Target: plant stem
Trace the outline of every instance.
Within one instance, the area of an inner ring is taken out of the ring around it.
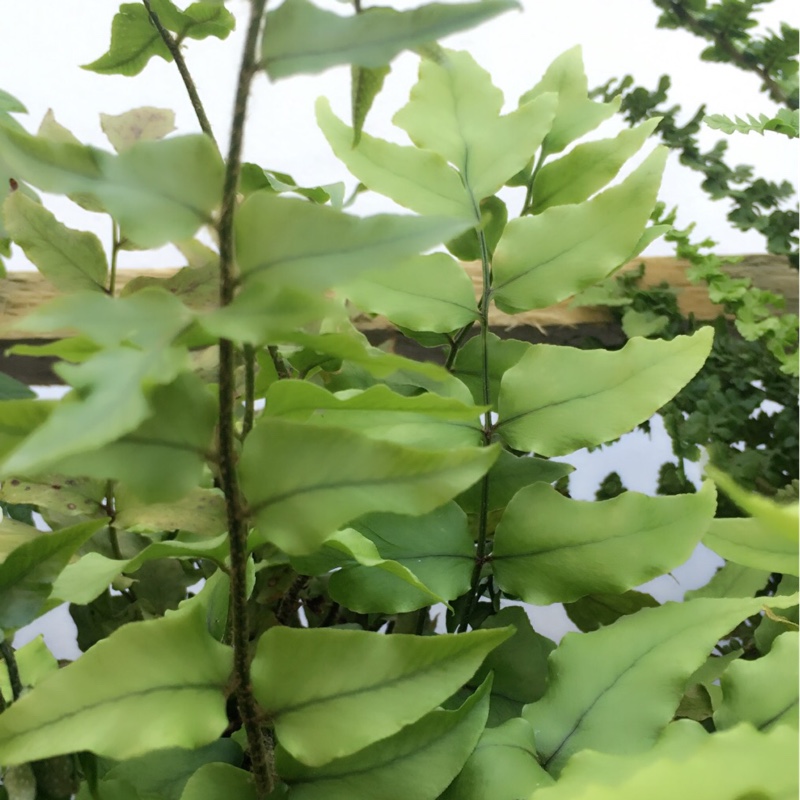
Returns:
[[[542,151],[537,161],[527,185],[526,197],[521,211],[519,216],[524,216],[530,212],[532,208],[533,196],[533,188],[536,177],[543,164],[544,158],[544,154]]]
[[[252,429],[254,420],[255,388],[255,352],[252,345],[244,345],[245,391],[245,404],[243,421],[242,426],[242,440],[244,440]]]
[[[163,25],[157,14],[153,11],[150,0],[142,0],[143,3],[154,26],[173,57],[183,82],[202,131],[216,144],[216,140],[213,133],[211,125],[199,96],[198,91],[181,52],[179,43]]]
[[[114,297],[116,289],[117,268],[118,260],[118,254],[121,247],[120,232],[118,223],[112,219],[112,243],[109,274],[109,280],[107,292],[109,296]]]
[[[222,338],[219,343],[219,467],[221,487],[225,496],[230,545],[231,637],[234,654],[234,677],[238,706],[247,737],[257,796],[261,800],[269,795],[275,785],[273,741],[263,733],[250,679],[249,630],[246,581],[247,551],[247,531],[246,516],[236,470],[236,447],[234,423],[235,388],[234,383],[235,354],[233,341]],[[220,305],[224,307],[232,302],[235,290],[233,226],[248,99],[253,78],[257,71],[256,50],[267,0],[252,0],[248,25],[236,93],[229,150],[223,187],[223,196],[219,223],[220,283]]]
[[[488,471],[481,480],[481,492],[475,562],[471,579],[471,587],[468,599],[463,608],[457,631],[465,631],[477,603],[480,592],[480,581],[482,569],[486,559],[488,520],[488,506],[489,476]],[[480,330],[482,357],[482,401],[485,406],[491,406],[490,371],[488,348],[489,318],[489,309],[491,289],[491,273],[490,258],[484,232],[479,229],[478,234],[481,251],[482,281],[482,294],[479,305],[480,317]],[[490,443],[493,430],[489,411],[484,416],[484,447]]]
[[[0,654],[5,662],[7,669],[12,692],[12,696],[14,701],[18,700],[22,694],[23,688],[13,648],[8,640],[3,640],[0,644]]]

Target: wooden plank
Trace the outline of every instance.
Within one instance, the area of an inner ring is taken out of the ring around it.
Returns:
[[[555,306],[511,316],[493,309],[490,314],[490,326],[496,333],[535,342],[578,345],[589,336],[611,347],[624,343],[624,337],[606,307],[570,307],[570,301]],[[13,330],[14,324],[34,309],[57,295],[55,288],[37,272],[17,271],[0,280],[0,370],[30,384],[59,382],[50,370],[50,360],[5,356],[5,349],[18,342],[42,342],[54,337],[32,337],[30,333]],[[633,269],[644,263],[643,286],[655,286],[665,283],[677,292],[679,306],[684,314],[692,314],[699,319],[713,319],[720,315],[721,308],[710,302],[705,287],[691,285],[686,277],[687,262],[671,257],[648,257],[631,262],[622,269]],[[740,263],[726,268],[730,275],[750,277],[755,285],[786,297],[787,311],[798,313],[797,271],[791,269],[786,258],[767,255],[747,255]],[[356,325],[376,344],[389,342],[394,350],[416,358],[431,357],[432,353],[397,335],[384,318],[362,315],[355,318]],[[134,278],[143,275],[168,276],[177,270],[154,270],[120,271],[117,282],[119,289]],[[479,293],[480,287],[480,263],[464,264]]]

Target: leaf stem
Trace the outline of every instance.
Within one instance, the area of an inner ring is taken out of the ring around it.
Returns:
[[[18,700],[23,692],[23,688],[13,648],[9,641],[4,639],[0,644],[0,654],[5,662],[7,668],[12,695],[14,701]]]
[[[207,116],[193,79],[190,73],[180,48],[180,44],[164,26],[155,12],[152,8],[150,0],[142,0],[152,22],[174,59],[177,68],[180,74],[201,129],[213,142],[217,145],[210,122]]]
[[[245,383],[245,404],[243,421],[242,426],[242,440],[245,439],[252,429],[254,421],[255,391],[255,351],[252,345],[245,344],[243,349],[244,355]]]
[[[231,639],[234,653],[234,678],[238,706],[247,737],[257,796],[261,800],[270,794],[275,785],[274,756],[271,739],[262,732],[258,707],[253,694],[250,675],[249,632],[246,579],[247,557],[247,519],[236,470],[236,442],[234,422],[235,388],[234,384],[235,354],[234,343],[228,339],[219,339],[219,470],[221,487],[225,496],[230,548]],[[252,81],[257,71],[256,52],[267,0],[252,0],[236,93],[218,229],[220,261],[220,305],[224,307],[233,301],[235,290],[235,276],[233,226],[241,162],[247,105]]]
[[[545,156],[542,150],[535,165],[527,185],[526,197],[521,211],[519,216],[523,216],[527,214],[532,210],[533,194],[533,188],[536,177],[543,164]]]

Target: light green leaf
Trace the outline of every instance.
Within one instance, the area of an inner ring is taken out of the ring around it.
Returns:
[[[497,526],[492,554],[492,566],[496,581],[502,590],[529,603],[543,605],[559,602],[571,602],[591,593],[621,593],[676,568],[690,557],[713,518],[716,508],[716,494],[712,482],[707,482],[699,493],[664,497],[650,497],[634,492],[626,492],[612,499],[598,502],[590,502],[568,499],[548,484],[538,483],[520,490],[510,502]]]
[[[800,574],[798,566],[798,542],[793,543],[780,534],[772,531],[756,518],[726,518],[714,520],[703,538],[703,543],[712,550],[727,560],[752,568],[795,575]]]
[[[226,508],[222,492],[217,489],[196,488],[180,499],[169,503],[140,504],[131,498],[132,502],[126,502],[117,497],[115,522],[118,527],[145,534],[159,532],[184,530],[206,537],[215,537],[227,529]]]
[[[36,397],[36,393],[25,384],[18,381],[5,373],[0,373],[0,401],[15,400],[31,398]]]
[[[104,487],[93,482],[71,478],[62,475],[50,474],[41,477],[39,481],[32,481],[16,478],[7,479],[0,490],[0,500],[10,503],[25,503],[35,506],[39,510],[44,510],[65,517],[86,516],[106,516],[102,504],[105,496]]]
[[[384,81],[391,69],[388,65],[374,67],[367,67],[351,66],[351,112],[354,136],[352,142],[353,147],[358,146],[363,130],[363,125],[375,99],[383,87]]]
[[[432,448],[456,447],[479,444],[482,440],[479,418],[483,408],[464,404],[459,401],[429,393],[408,397],[398,394],[381,383],[362,392],[354,391],[337,396],[320,387],[305,381],[283,380],[273,384],[267,392],[265,415],[300,421],[310,421],[316,424],[337,426],[360,432],[371,438],[419,447]]]
[[[384,315],[395,324],[416,331],[450,332],[478,320],[478,313],[474,286],[462,265],[443,252],[411,258],[392,269],[364,273],[354,282],[342,288],[341,293],[364,311]]]
[[[290,555],[310,554],[342,525],[366,513],[384,511],[417,515],[426,513],[441,505],[481,477],[497,456],[496,448],[460,448],[447,451],[423,450],[370,439],[352,431],[266,418],[254,428],[245,443],[241,458],[241,485],[256,521],[257,529],[251,536],[251,547],[270,541]]]
[[[800,118],[796,109],[781,108],[774,117],[770,118],[762,113],[756,118],[751,114],[747,114],[747,121],[738,116],[733,120],[722,114],[705,116],[702,120],[711,128],[721,130],[728,135],[737,132],[748,134],[752,131],[763,135],[765,131],[774,131],[782,133],[791,138],[797,138],[800,134]]]
[[[458,174],[437,154],[414,147],[401,145],[375,138],[362,132],[357,146],[353,146],[354,131],[334,115],[326,98],[320,97],[315,105],[317,122],[335,154],[360,181],[374,191],[385,195],[404,207],[424,215],[442,215],[478,224],[477,214]]]
[[[588,83],[583,64],[581,47],[577,46],[565,52],[552,63],[539,83],[519,99],[521,105],[549,92],[558,92],[558,108],[552,128],[546,138],[542,149],[544,155],[549,155],[562,151],[568,144],[594,128],[614,114],[620,108],[621,96],[608,103],[599,103],[588,99]]]
[[[4,457],[13,450],[30,434],[46,421],[56,406],[57,402],[34,399],[25,399],[23,400],[5,400],[0,403],[0,456]]]
[[[644,230],[655,203],[668,150],[660,146],[624,181],[585,203],[552,207],[535,216],[519,217],[508,224],[495,250],[492,293],[498,308],[511,314],[555,304],[605,278],[629,259]]]
[[[45,677],[58,669],[58,662],[46,645],[41,634],[27,644],[15,650],[14,656],[23,687],[34,687]],[[7,666],[4,661],[0,661],[0,692],[7,701],[13,697]]]
[[[730,561],[720,568],[706,585],[698,589],[687,591],[683,599],[688,600],[704,597],[751,597],[765,588],[770,576],[770,572],[764,569],[759,570],[744,566]]]
[[[800,525],[800,506],[797,502],[789,504],[779,504],[766,497],[744,490],[733,480],[723,472],[710,465],[706,469],[707,475],[718,484],[723,491],[742,509],[760,521],[761,525],[771,533],[781,536],[791,543],[798,545],[798,529]]]
[[[209,637],[201,614],[176,616],[125,625],[95,645],[78,660],[48,678],[0,715],[0,762],[10,765],[83,750],[119,760],[132,758],[154,750],[172,747],[196,748],[216,740],[227,725],[224,690],[232,667],[232,651]],[[108,670],[108,664],[124,664],[126,669]]]
[[[41,204],[30,199],[20,192],[12,192],[3,204],[3,212],[6,228],[16,244],[21,247],[27,257],[57,289],[67,292],[78,290],[104,291],[108,268],[103,246],[98,238],[92,233],[70,229],[63,225]]]
[[[210,763],[203,766],[193,775],[189,779],[179,800],[230,800],[234,798],[238,800],[257,800],[256,790],[253,781],[253,774],[230,764],[218,763]]]
[[[105,781],[124,781],[137,791],[142,798],[157,798],[161,800],[180,800],[185,796],[184,788],[197,772],[206,773],[209,766],[231,769],[242,763],[242,750],[235,742],[225,737],[195,750],[188,750],[176,748],[155,751],[114,765],[104,774],[98,795],[105,798]]]
[[[0,520],[0,561],[5,560],[12,551],[18,547],[45,533],[30,525],[12,519],[7,516],[3,516]]]
[[[635,591],[626,591],[621,594],[611,593],[594,593],[585,596],[574,602],[564,604],[565,613],[580,631],[589,632],[611,624],[621,617],[635,613],[643,608],[656,607],[660,604],[650,595]]]
[[[785,726],[765,735],[747,725],[712,735],[705,735],[697,723],[687,723],[692,734],[681,749],[665,750],[657,746],[636,759],[591,752],[580,753],[555,785],[537,791],[534,800],[673,800],[677,797],[708,800],[761,800],[772,799],[789,800],[798,793],[796,764],[798,743],[797,732]]]
[[[38,616],[51,593],[53,583],[79,547],[106,524],[106,519],[85,522],[54,532],[33,538],[14,549],[0,565],[0,628],[6,631],[23,627]]]
[[[209,137],[199,134],[154,141],[139,141],[117,157],[96,148],[65,142],[56,142],[0,126],[0,157],[23,178],[45,191],[56,193],[89,193],[121,224],[125,237],[142,247],[155,247],[171,241],[190,238],[202,224],[212,223],[211,214],[220,201],[224,166],[218,151]]]
[[[463,230],[464,224],[455,220],[386,215],[358,219],[328,207],[257,191],[245,200],[236,216],[237,259],[245,285],[255,280],[275,286],[289,286],[318,291],[351,282],[362,273],[376,269],[376,264],[387,269]],[[315,236],[307,235],[312,229]]]
[[[759,730],[770,730],[773,726],[788,725],[798,728],[798,632],[790,631],[778,637],[767,655],[755,661],[737,660],[723,673],[720,683],[723,696],[723,702],[714,715],[714,724],[719,731],[730,728],[740,722],[748,722]]]
[[[0,90],[0,112],[6,113],[27,113],[27,108],[16,98],[4,90]]]
[[[550,659],[550,678],[547,692],[542,699],[526,708],[522,715],[533,725],[541,763],[552,775],[557,775],[571,756],[580,750],[592,749],[607,753],[634,753],[648,750],[671,720],[683,694],[686,680],[704,661],[715,643],[742,620],[758,612],[766,602],[780,609],[797,603],[797,596],[779,598],[703,599],[682,603],[670,603],[621,618],[612,625],[591,633],[566,635]]]
[[[537,482],[552,483],[574,471],[573,467],[569,464],[526,456],[518,457],[504,449],[488,474],[489,482],[487,502],[489,513],[503,510],[520,489]],[[469,514],[479,514],[481,501],[482,489],[480,484],[476,484],[456,499]]]
[[[458,773],[475,747],[485,722],[487,710],[487,695],[491,682],[489,678],[481,688],[456,711],[435,710],[423,718],[390,737],[372,744],[363,750],[348,757],[338,759],[319,768],[308,768],[279,749],[277,760],[278,771],[290,786],[289,796],[294,800],[371,800],[378,797],[382,800],[435,800]]]
[[[490,630],[512,625],[516,630],[513,636],[490,653],[476,673],[467,684],[467,688],[476,688],[488,674],[493,674],[493,686],[490,701],[490,710],[487,725],[491,727],[497,726],[513,718],[518,718],[524,705],[538,700],[545,692],[547,677],[547,658],[556,646],[554,642],[538,633],[534,630],[524,609],[517,606],[502,608],[498,613],[488,617],[481,626],[481,630]]]
[[[85,605],[89,603],[106,590],[113,580],[123,573],[130,574],[134,573],[147,562],[160,558],[191,559],[205,559],[213,561],[222,566],[228,553],[227,540],[224,534],[213,539],[198,541],[167,540],[152,543],[139,552],[135,557],[125,560],[110,559],[96,552],[88,553],[77,561],[66,566],[53,584],[52,596],[62,601]]]
[[[473,3],[449,5],[433,3],[401,13],[389,8],[373,8],[360,15],[345,17],[320,9],[306,0],[287,0],[278,9],[267,14],[262,42],[262,63],[271,80],[300,73],[317,73],[336,65],[350,63],[365,67],[378,67],[388,63],[403,50],[413,48],[457,31],[470,28],[518,5],[508,0],[485,0]]]
[[[489,364],[489,396],[493,406],[496,405],[502,379],[506,372],[516,365],[531,348],[529,343],[514,339],[503,339],[490,332],[487,336],[486,346]],[[483,354],[480,336],[474,336],[459,351],[455,361],[453,374],[469,387],[476,402],[483,402]]]
[[[197,486],[202,476],[207,452],[210,448],[217,419],[217,401],[207,385],[195,375],[187,372],[168,385],[155,387],[146,398],[149,408],[146,418],[133,430],[126,432],[118,439],[73,454],[55,462],[56,471],[74,475],[87,475],[101,480],[111,478],[121,481],[145,503],[158,503],[178,500]]]
[[[146,106],[133,109],[118,115],[100,114],[101,126],[103,131],[116,151],[121,152],[127,150],[139,141],[159,140],[175,130],[175,113],[170,109],[163,109]]]
[[[500,116],[504,94],[494,86],[488,73],[477,64],[469,53],[462,51],[443,51],[437,61],[424,59],[420,62],[418,82],[412,89],[410,102],[393,117],[394,123],[405,130],[417,146],[436,152],[458,170],[475,203],[495,193],[508,179],[521,170],[541,144],[553,121],[558,100],[556,93],[545,94],[504,116]]]
[[[360,559],[357,564],[342,563],[342,568],[332,573],[329,580],[329,589],[332,598],[349,608],[363,612],[404,613],[431,605],[431,593],[442,603],[455,598],[468,591],[474,563],[474,543],[468,529],[466,516],[456,504],[451,502],[423,516],[415,517],[393,514],[371,514],[355,524],[356,529],[374,548],[378,556],[410,573],[415,580],[410,580],[397,569],[377,569]],[[328,542],[328,546],[335,546],[338,535]]]
[[[360,613],[399,613],[411,611],[436,603],[446,603],[446,598],[441,597],[422,583],[412,571],[395,561],[383,559],[373,542],[353,529],[346,529],[336,533],[326,541],[326,549],[340,551],[344,556],[344,568],[334,572],[329,576],[328,589],[331,598],[345,607]],[[399,597],[386,590],[386,582],[393,588],[399,588]],[[362,573],[362,580],[352,581],[353,569]],[[410,590],[414,599],[410,601],[404,590]]]
[[[175,34],[178,41],[188,38],[199,40],[212,37],[224,40],[235,29],[235,17],[221,4],[211,4],[201,1],[192,3],[182,11],[169,0],[151,0],[153,8],[166,27]]]
[[[535,452],[549,457],[564,455],[585,446],[594,446],[618,437],[649,418],[684,386],[702,366],[711,348],[714,330],[706,326],[690,336],[677,336],[672,341],[632,339],[619,351],[586,351],[573,348],[544,345],[532,345],[517,364],[506,372],[502,380],[498,401],[499,420],[496,429],[504,441],[514,449]]]
[[[553,780],[537,762],[533,730],[527,721],[518,717],[507,721],[501,726],[485,730],[472,754],[455,780],[441,796],[441,800],[517,800],[528,796],[534,791],[552,784]]]
[[[508,629],[426,637],[398,634],[389,636],[363,631],[328,629],[296,629],[278,627],[267,630],[259,640],[251,671],[254,695],[273,721],[279,742],[294,758],[313,768],[350,755],[414,723],[454,693],[475,671],[485,656],[513,633]]]
[[[481,259],[482,253],[482,248],[479,232],[483,232],[486,249],[491,257],[508,221],[508,211],[506,205],[498,196],[494,195],[481,200],[479,204],[481,219],[481,224],[479,228],[470,229],[456,238],[445,243],[449,252],[461,261],[476,261]]]
[[[657,126],[661,117],[652,117],[637,127],[622,130],[616,137],[581,144],[559,159],[545,164],[536,175],[533,187],[532,213],[537,214],[552,206],[581,203],[610,182],[629,158],[637,152]]]
[[[800,610],[796,604],[776,615],[764,616],[755,631],[754,640],[760,653],[764,654],[768,653],[778,637],[792,630],[798,630]],[[800,580],[794,575],[782,575],[775,592],[776,596],[790,596],[800,591]]]
[[[117,74],[131,76],[139,74],[153,56],[159,56],[170,63],[174,59],[150,20],[148,13],[144,6],[138,3],[125,3],[120,6],[112,21],[111,42],[108,52],[82,68],[102,74]]]

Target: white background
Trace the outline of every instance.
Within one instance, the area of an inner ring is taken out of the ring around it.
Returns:
[[[740,114],[775,113],[774,105],[758,91],[759,79],[728,66],[699,62],[704,43],[687,33],[655,29],[658,11],[648,0],[555,0],[536,3],[524,0],[522,12],[509,12],[478,29],[443,40],[449,48],[468,49],[504,91],[510,111],[520,95],[536,83],[550,62],[566,49],[581,43],[590,87],[631,72],[639,85],[654,89],[661,74],[672,75],[671,102],[683,105],[683,122],[704,102],[708,113]],[[196,132],[198,125],[174,65],[155,58],[136,78],[100,76],[79,68],[105,52],[117,3],[101,0],[26,0],[6,8],[0,62],[0,87],[25,103],[30,114],[19,119],[32,131],[51,107],[59,121],[86,143],[109,148],[99,125],[98,113],[118,114],[144,104],[176,110],[178,133]],[[340,67],[322,74],[270,83],[262,76],[255,83],[244,157],[269,168],[290,172],[301,186],[345,180],[350,189],[356,184],[332,155],[313,118],[313,103],[318,95],[328,95],[341,118],[349,119],[349,70]],[[578,468],[572,483],[575,497],[591,497],[599,479],[614,468],[629,488],[652,493],[658,466],[670,457],[669,440],[662,434],[649,438],[637,432],[599,454],[576,453],[567,460]],[[218,139],[225,146],[247,3],[242,0],[227,3],[239,20],[239,28],[225,41],[188,42],[185,53]],[[726,204],[710,202],[699,188],[700,178],[670,158],[660,196],[669,206],[680,205],[679,226],[697,220],[697,235],[717,239],[720,253],[764,252],[761,236],[733,231],[725,220]],[[783,136],[732,136],[728,162],[755,164],[759,175],[775,180],[797,179],[797,148]],[[403,105],[415,77],[416,57],[404,54],[396,62],[366,126],[370,133],[403,142],[402,132],[390,126],[391,115]],[[681,596],[685,589],[704,583],[720,560],[704,555],[648,586],[660,601]],[[107,243],[109,231],[107,220],[87,214],[60,198],[47,198],[48,205],[70,226],[93,230]],[[68,618],[61,609],[46,627],[50,645],[61,658],[75,656]],[[174,249],[165,248],[155,253],[124,253],[119,267],[178,266]],[[781,19],[797,24],[797,6],[789,0],[776,0],[760,16],[766,27],[777,28]],[[533,611],[541,633],[558,637],[566,627],[558,609]],[[388,204],[374,198],[358,205],[361,213],[388,209]],[[718,131],[705,130],[700,139],[705,148],[723,136]],[[647,253],[670,254],[669,246],[657,241]],[[596,135],[612,135],[622,126],[611,121]],[[10,263],[16,270],[29,268],[18,252]],[[394,7],[407,8],[417,4],[399,0]],[[330,1],[327,8],[345,9]]]

